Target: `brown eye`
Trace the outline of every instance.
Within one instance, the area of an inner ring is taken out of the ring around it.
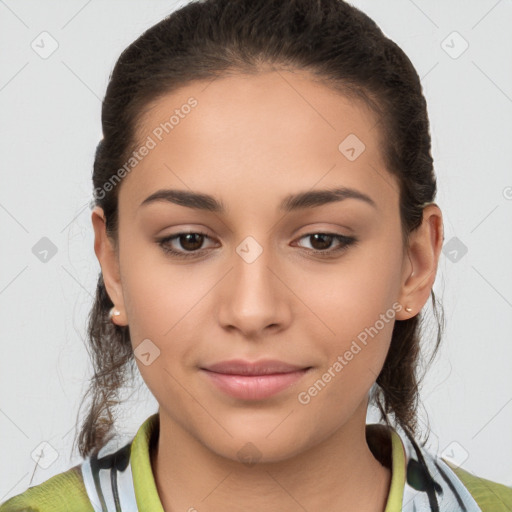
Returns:
[[[356,243],[357,239],[353,237],[349,237],[333,233],[324,233],[320,232],[318,233],[311,233],[303,236],[299,239],[309,239],[311,247],[310,249],[306,248],[311,253],[323,257],[334,256],[346,250],[351,245]],[[337,247],[332,248],[333,242],[338,242]]]
[[[180,241],[181,248],[182,247],[188,251],[194,251],[200,249],[203,243],[204,237],[201,233],[188,233],[186,234],[180,234],[177,239]]]
[[[197,256],[202,253],[203,245],[205,239],[211,239],[206,233],[198,232],[182,232],[157,241],[162,250],[172,256],[184,258]]]
[[[324,250],[329,248],[331,244],[334,239],[333,235],[322,233],[317,233],[309,236],[312,242],[313,249],[318,250]]]

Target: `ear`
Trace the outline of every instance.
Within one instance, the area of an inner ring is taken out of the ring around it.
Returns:
[[[112,321],[118,325],[127,325],[125,307],[120,274],[119,262],[114,243],[107,235],[106,230],[106,224],[104,212],[101,207],[97,206],[93,209],[91,218],[95,236],[94,246],[94,250],[100,264],[103,277],[107,293],[120,315],[112,317]]]
[[[405,320],[418,314],[429,298],[436,276],[439,258],[443,243],[444,235],[442,213],[440,209],[435,203],[426,206],[423,210],[422,224],[409,235],[409,246],[407,252],[407,258],[404,265],[402,285],[399,301],[404,307],[396,315],[396,320]],[[406,307],[411,308],[411,312],[406,311]]]

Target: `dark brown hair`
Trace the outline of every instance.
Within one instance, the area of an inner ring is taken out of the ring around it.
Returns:
[[[398,179],[401,222],[405,248],[409,233],[421,224],[424,205],[434,200],[436,188],[426,103],[419,78],[410,60],[396,44],[385,36],[373,20],[356,8],[340,0],[207,0],[191,2],[147,30],[121,53],[111,75],[102,107],[103,138],[97,146],[93,174],[95,203],[104,210],[108,234],[116,244],[118,195],[121,185],[106,187],[137,145],[137,130],[143,114],[160,97],[195,80],[208,80],[234,73],[257,73],[263,70],[304,70],[326,85],[369,106],[376,114],[382,154],[388,171]],[[108,296],[100,273],[93,307],[88,321],[88,334],[94,373],[82,405],[89,394],[91,401],[77,437],[79,452],[84,457],[98,451],[115,433],[112,408],[119,403],[119,392],[136,368],[128,328],[114,325],[107,316],[113,304]],[[373,399],[379,408],[385,422],[415,434],[417,428],[420,340],[423,312],[409,319],[395,322],[390,349],[377,382],[379,386]],[[438,333],[429,363],[439,347],[442,328],[433,290],[431,296]]]

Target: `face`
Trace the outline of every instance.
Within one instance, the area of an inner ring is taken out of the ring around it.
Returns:
[[[217,454],[236,460],[251,442],[264,461],[282,460],[313,447],[355,421],[364,423],[368,392],[381,370],[389,347],[395,319],[404,318],[404,284],[411,271],[411,262],[402,243],[397,181],[385,169],[378,146],[377,118],[363,106],[315,82],[305,73],[282,71],[196,82],[155,101],[138,127],[139,144],[149,148],[119,186],[119,211],[118,282],[109,272],[107,290],[121,313],[115,322],[129,327],[140,373],[159,403],[161,420],[180,428]],[[318,194],[339,189],[339,194]]]

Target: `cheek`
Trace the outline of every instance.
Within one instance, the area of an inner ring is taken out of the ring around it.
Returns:
[[[204,293],[204,286],[197,280],[191,266],[171,264],[166,258],[165,254],[156,242],[150,242],[144,239],[139,235],[140,240],[135,239],[135,235],[127,234],[121,241],[121,258],[120,263],[123,291],[130,329],[135,329],[139,336],[160,338],[165,339],[171,335],[174,327],[184,315],[194,307]]]
[[[301,267],[301,276],[293,281],[297,283],[294,292],[323,324],[323,336],[330,331],[333,339],[346,339],[355,337],[366,328],[371,328],[386,312],[388,318],[395,311],[392,307],[399,295],[402,260],[402,249],[398,237],[381,236],[342,256],[339,263],[324,265],[317,263]],[[391,334],[387,323],[383,326],[378,329],[383,331],[384,337]]]
[[[334,427],[352,415],[363,400],[376,380],[384,364],[390,345],[396,312],[393,306],[372,314],[362,308],[353,310],[353,316],[349,316],[346,311],[332,317],[331,326],[334,330],[333,335],[315,339],[323,341],[317,344],[317,354],[322,350],[322,363],[298,391],[297,400],[304,408],[303,412],[309,417],[324,417],[326,428],[329,424]]]
[[[212,304],[212,289],[218,280],[218,275],[225,270],[211,268],[208,272],[199,270],[196,265],[190,265],[171,263],[156,244],[138,243],[133,239],[126,237],[121,260],[121,268],[123,279],[123,291],[130,330],[132,345],[137,356],[139,344],[149,339],[157,348],[147,345],[158,353],[158,357],[148,367],[136,357],[140,373],[155,396],[160,397],[173,397],[173,402],[180,400],[178,383],[189,377],[188,373],[197,362],[197,351],[206,336],[201,328],[209,320],[211,326]]]
[[[342,403],[348,408],[359,403],[375,381],[382,368],[390,345],[396,314],[402,307],[396,300],[400,286],[401,246],[390,243],[384,238],[378,243],[347,257],[339,267],[333,266],[323,274],[312,271],[310,277],[305,275],[298,293],[318,320],[309,322],[308,337],[316,342],[316,351],[322,353],[322,367],[301,390],[307,395],[302,402],[315,401],[318,406],[333,406],[337,411]]]

